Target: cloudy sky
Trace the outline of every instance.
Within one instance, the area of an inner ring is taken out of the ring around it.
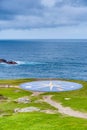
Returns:
[[[51,39],[49,38],[56,39],[77,38],[77,39],[82,38],[87,38],[87,0],[0,0],[0,39]]]

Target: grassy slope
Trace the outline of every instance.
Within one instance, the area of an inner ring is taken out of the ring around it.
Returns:
[[[19,89],[18,90],[20,90],[19,92],[15,92],[15,90],[17,90],[17,88],[0,88],[0,94],[1,94],[7,97],[11,100],[11,102],[7,102],[5,101],[0,103],[0,111],[6,112],[11,114],[11,116],[5,117],[0,118],[0,130],[13,130],[11,129],[18,130],[16,129],[21,130],[58,130],[86,130],[87,128],[87,120],[83,119],[74,118],[66,116],[61,116],[63,115],[57,114],[52,115],[41,113],[28,113],[16,114],[12,115],[11,112],[12,113],[14,108],[20,108],[30,106],[35,106],[40,108],[41,109],[55,109],[49,105],[45,103],[39,104],[41,103],[34,103],[34,101],[39,99],[42,97],[40,96],[36,98],[32,98],[31,100],[32,102],[28,104],[18,104],[14,102],[14,99],[25,96],[28,96],[32,93],[30,92]],[[54,95],[53,99],[60,102],[65,106],[69,106],[73,108],[85,112],[83,111],[87,112],[87,82],[83,81],[74,81],[83,84],[84,87],[82,89],[74,91],[69,92],[51,93],[44,93],[47,94],[52,94]],[[13,80],[7,81],[9,80],[3,81],[5,80],[0,80],[0,84],[6,84],[17,85],[23,82],[26,82],[34,80],[32,79],[23,79],[18,80]],[[72,99],[71,100],[67,101],[63,99],[67,97]]]
[[[70,117],[64,117],[60,115],[54,114],[56,115],[52,115],[40,113],[28,113],[24,114],[18,114],[13,116],[7,117],[2,118],[4,119],[0,119],[0,130],[87,130],[87,120],[74,118]]]
[[[83,88],[78,90],[67,92],[55,93],[53,99],[57,101],[62,103],[64,107],[65,106],[68,106],[76,110],[82,111],[83,112],[87,112],[87,82],[83,81],[77,81],[75,82],[79,83],[83,85]],[[65,98],[69,98],[71,99],[67,101],[66,99],[65,101]]]
[[[11,79],[13,80],[0,80],[0,84],[5,84],[14,85],[18,85],[25,82],[28,82],[36,80],[37,79],[13,79],[15,80]]]
[[[51,98],[54,100],[62,103],[63,106],[67,106],[72,108],[76,110],[82,111],[83,112],[87,112],[87,82],[85,81],[73,80],[69,80],[69,81],[78,83],[83,85],[83,88],[82,88],[78,90],[64,92],[60,92],[56,93],[58,92],[52,93],[54,92],[50,93],[46,93],[42,95],[55,95]],[[70,98],[70,100],[65,100],[65,98]]]

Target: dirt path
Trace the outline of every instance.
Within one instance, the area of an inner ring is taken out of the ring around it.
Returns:
[[[32,92],[32,95],[30,96],[40,96],[38,95],[45,93],[43,92]]]
[[[54,101],[50,98],[53,96],[44,96],[43,99],[44,101],[52,106],[53,106],[58,109],[58,112],[62,114],[64,114],[75,117],[87,119],[87,113],[83,113],[78,111],[76,111],[68,107],[64,107],[59,103],[55,101]]]
[[[87,113],[83,113],[78,111],[76,111],[68,107],[64,107],[59,103],[51,99],[52,95],[48,96],[43,96],[43,101],[58,109],[58,111],[59,113],[68,115],[74,117],[82,118],[87,119]],[[45,93],[43,92],[33,92],[31,96],[40,96],[38,95]],[[6,88],[10,87],[14,87],[14,86],[8,85],[0,85],[0,87],[5,87]],[[18,88],[18,86],[15,86],[16,87],[14,88]]]
[[[19,86],[17,86],[6,84],[0,84],[0,88],[19,88]]]

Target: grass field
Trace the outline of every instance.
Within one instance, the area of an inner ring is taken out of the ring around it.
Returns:
[[[39,130],[87,130],[87,120],[85,119],[76,118],[64,115],[59,114],[61,113],[53,114],[48,114],[41,112],[22,113],[14,113],[14,109],[17,108],[23,108],[31,106],[37,107],[43,110],[47,109],[56,110],[55,108],[44,102],[40,103],[36,103],[34,102],[38,100],[43,98],[41,97],[44,95],[55,95],[51,98],[54,100],[62,103],[63,106],[67,106],[73,108],[74,110],[78,110],[83,112],[87,112],[87,82],[85,81],[75,81],[73,82],[81,83],[83,86],[83,88],[79,90],[67,92],[51,93],[45,93],[40,95],[36,97],[32,97],[31,100],[31,102],[27,104],[21,103],[20,104],[13,101],[16,99],[20,97],[27,96],[29,96],[33,93],[28,91],[27,91],[17,88],[0,88],[0,95],[2,95],[8,99],[9,101],[6,100],[0,101],[0,114],[3,115],[1,114],[5,115],[0,117],[0,130]],[[20,79],[18,80],[0,80],[0,84],[5,84],[13,85],[18,85],[24,82],[27,82],[32,81],[37,79]],[[70,100],[65,100],[65,98],[70,98]],[[74,80],[69,80],[72,81]]]

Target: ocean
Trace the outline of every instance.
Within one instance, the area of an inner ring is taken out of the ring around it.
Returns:
[[[12,60],[17,62],[19,64],[15,65],[11,65],[3,64],[0,63],[0,79],[7,79],[26,78],[55,78],[74,79],[83,80],[87,81],[87,40],[0,40],[0,59]]]

